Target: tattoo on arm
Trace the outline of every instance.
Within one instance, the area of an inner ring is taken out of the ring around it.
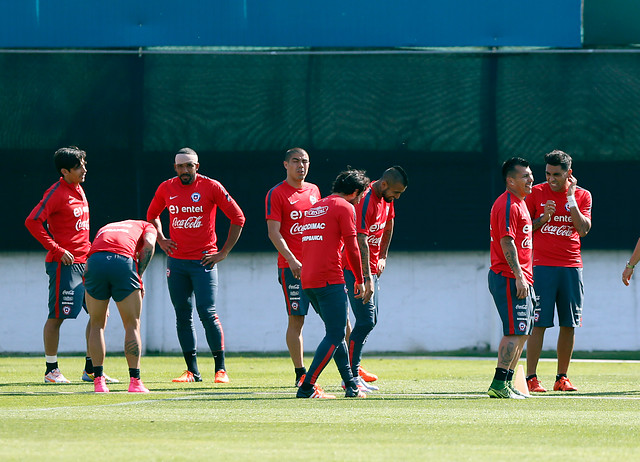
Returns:
[[[138,272],[141,277],[147,267],[153,255],[153,248],[144,247],[139,251]]]
[[[370,262],[369,249],[367,239],[367,235],[358,232],[357,236],[357,240],[361,256],[362,266],[364,275],[367,276],[370,271]]]
[[[140,356],[140,351],[138,343],[136,340],[131,340],[133,341],[129,341],[125,342],[125,355],[132,356],[136,356],[136,357]]]

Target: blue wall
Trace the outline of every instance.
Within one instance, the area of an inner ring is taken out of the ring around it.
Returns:
[[[177,2],[173,0],[0,0],[0,48],[91,48],[169,46],[250,46],[273,47],[396,47],[461,46],[518,46],[581,47],[581,0],[354,0],[350,1],[338,0],[311,1],[307,0],[222,0]]]

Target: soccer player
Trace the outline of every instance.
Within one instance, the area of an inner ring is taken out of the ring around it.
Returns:
[[[174,169],[178,175],[160,184],[147,210],[147,218],[158,230],[157,243],[168,256],[167,271],[168,290],[176,313],[176,324],[178,337],[188,369],[173,382],[198,382],[202,380],[197,364],[195,331],[193,323],[192,297],[195,293],[196,308],[206,334],[207,341],[215,361],[215,383],[229,383],[229,378],[225,366],[223,329],[215,309],[218,282],[217,263],[225,259],[239,239],[245,220],[243,212],[221,183],[198,173],[199,165],[197,152],[187,147],[179,150],[175,157]],[[215,229],[215,218],[218,207],[231,220],[227,238],[222,248],[218,250]],[[170,222],[170,237],[165,237],[159,216],[165,208],[168,209]]]
[[[557,307],[558,319],[560,328],[557,343],[557,372],[554,391],[577,391],[567,376],[575,340],[575,328],[581,325],[584,293],[582,272],[583,266],[580,249],[582,237],[586,236],[591,228],[591,216],[592,198],[589,191],[577,186],[577,180],[573,175],[571,156],[562,151],[555,150],[545,155],[545,172],[547,181],[533,187],[531,194],[525,200],[533,221],[534,241],[533,261],[534,289],[539,298],[540,310],[536,317],[533,330],[527,344],[527,385],[530,392],[546,392],[537,377],[536,371],[543,344],[545,330],[554,325],[554,307]]]
[[[321,200],[306,212],[302,232],[302,251],[303,263],[301,273],[301,280],[304,291],[325,324],[325,336],[318,347],[311,365],[297,392],[297,398],[334,398],[316,384],[319,375],[333,356],[345,386],[345,397],[366,397],[366,393],[354,380],[349,362],[345,336],[348,308],[341,250],[344,244],[346,257],[355,274],[357,295],[366,303],[372,295],[370,285],[365,287],[362,272],[361,260],[356,238],[355,211],[353,204],[357,204],[370,181],[361,170],[347,170],[339,174],[334,182],[331,195]]]
[[[94,391],[100,393],[109,392],[103,372],[105,349],[104,330],[106,326],[109,299],[113,298],[119,310],[125,331],[125,341],[124,350],[129,368],[130,382],[128,392],[149,392],[140,379],[140,359],[141,353],[140,320],[143,293],[142,274],[147,267],[154,253],[157,232],[154,226],[143,220],[128,220],[108,224],[99,230],[94,240],[88,257],[84,279],[87,306],[91,321],[90,344],[93,356],[94,376]]]
[[[305,150],[296,147],[288,150],[285,155],[284,164],[286,179],[270,189],[265,199],[266,218],[269,238],[278,251],[278,280],[283,290],[288,318],[288,325],[286,333],[286,341],[296,375],[295,384],[299,386],[306,373],[303,357],[303,338],[302,334],[305,317],[308,312],[309,302],[301,288],[299,280],[302,266],[302,227],[305,211],[315,204],[322,197],[316,185],[305,181],[310,166],[309,155]]]
[[[364,192],[362,200],[356,205],[356,220],[357,238],[365,284],[374,294],[365,304],[361,298],[356,298],[354,290],[355,278],[353,271],[347,266],[343,272],[348,292],[350,304],[355,316],[355,324],[348,341],[349,357],[353,375],[356,381],[370,390],[378,390],[376,386],[362,383],[362,379],[366,378],[360,366],[362,355],[362,349],[370,333],[377,324],[379,279],[385,268],[388,251],[394,228],[394,200],[399,198],[408,186],[408,176],[402,167],[394,166],[385,170],[381,178],[371,183]]]
[[[45,258],[45,268],[49,278],[49,314],[43,330],[43,335],[46,365],[44,383],[70,383],[59,370],[57,355],[59,342],[60,328],[65,319],[76,319],[84,304],[84,289],[82,278],[88,253],[90,248],[89,229],[89,211],[88,202],[81,184],[85,181],[87,171],[86,164],[86,152],[73,145],[56,150],[54,156],[54,164],[62,178],[47,189],[40,201],[25,220],[25,224],[30,233],[39,241],[48,252]],[[87,354],[82,380],[93,381],[93,366],[89,349],[89,335],[90,325],[88,321],[86,330],[87,346]],[[118,380],[108,378],[110,383]]]
[[[622,282],[627,286],[629,286],[631,277],[633,276],[635,266],[640,262],[640,239],[636,242],[636,246],[630,258],[626,264],[622,274]]]
[[[514,388],[512,384],[514,371],[533,325],[535,295],[533,291],[532,256],[532,222],[524,200],[531,191],[533,183],[533,176],[527,160],[514,156],[503,163],[502,175],[506,185],[506,191],[496,199],[492,207],[490,217],[490,252],[491,264],[488,276],[488,284],[503,325],[503,335],[498,348],[498,358],[495,376],[487,393],[491,398],[524,399],[525,395]]]

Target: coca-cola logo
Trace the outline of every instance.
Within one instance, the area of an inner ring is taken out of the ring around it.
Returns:
[[[573,235],[574,231],[574,227],[571,225],[553,225],[546,223],[540,230],[541,233],[569,237]]]
[[[87,230],[88,232],[89,228],[89,220],[81,220],[81,219],[77,221],[75,227],[76,231]]]
[[[533,240],[529,237],[524,238],[521,245],[522,248],[529,248],[529,249],[533,248],[532,241]]]
[[[380,245],[381,240],[381,236],[379,237],[375,237],[377,236],[370,235],[367,239],[367,244],[368,242],[369,246],[373,246],[376,247]]]
[[[180,219],[176,217],[172,220],[172,228],[177,229],[194,229],[202,227],[202,216],[192,216],[185,219]]]

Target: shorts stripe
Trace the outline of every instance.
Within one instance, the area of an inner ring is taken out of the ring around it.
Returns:
[[[324,369],[328,363],[331,359],[336,348],[336,345],[331,345],[327,353],[312,376],[310,382],[311,384],[315,384],[319,375]]]
[[[507,279],[506,289],[507,293],[507,302],[508,310],[509,334],[514,336],[515,332],[515,328],[513,320],[513,303],[511,291],[511,285],[509,280]]]
[[[55,314],[56,318],[60,318],[60,302],[59,298],[60,294],[60,290],[61,268],[61,262],[59,262],[56,269],[56,297],[54,309],[55,309]]]

